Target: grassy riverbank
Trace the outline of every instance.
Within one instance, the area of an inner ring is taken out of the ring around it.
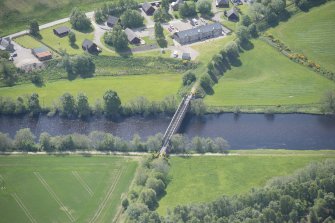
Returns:
[[[89,221],[104,222],[109,221],[114,218],[121,202],[121,194],[127,192],[129,186],[133,178],[137,165],[137,163],[134,158],[128,158],[104,156],[104,157],[95,156],[91,157],[75,156],[0,156],[0,196],[1,222],[85,222]]]
[[[160,201],[158,210],[160,214],[166,214],[167,207],[171,209],[177,205],[182,204],[204,202],[213,200],[224,194],[229,195],[244,193],[252,188],[263,186],[271,177],[286,175],[293,173],[296,169],[301,168],[314,161],[318,161],[329,158],[335,158],[335,151],[301,151],[279,150],[245,150],[231,151],[231,156],[206,156],[182,158],[183,157],[171,157],[170,161],[171,165],[170,175],[171,181],[167,188],[167,193]]]

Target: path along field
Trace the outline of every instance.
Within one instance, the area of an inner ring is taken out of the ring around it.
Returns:
[[[121,202],[121,194],[127,192],[129,186],[133,178],[137,166],[137,162],[134,158],[112,157],[102,157],[94,156],[90,157],[74,156],[10,156],[8,157],[0,156],[0,203],[1,217],[0,222],[101,222],[110,222],[114,217]]]
[[[276,50],[261,40],[253,40],[254,48],[241,54],[240,59],[243,64],[239,67],[234,67],[225,74],[214,87],[214,95],[206,96],[205,100],[206,104],[213,106],[259,105],[279,105],[302,104],[318,103],[326,90],[335,89],[335,83],[327,79],[303,66],[291,61]]]
[[[299,53],[302,53],[310,59],[318,63],[327,69],[335,72],[335,46],[334,42],[335,36],[335,1],[330,1],[330,2],[321,6],[313,8],[308,12],[302,12],[294,16],[287,21],[282,23],[274,29],[269,30],[269,32],[286,44],[291,49]]]
[[[222,156],[218,157],[212,156],[190,157],[191,158],[173,157],[170,160],[171,166],[170,173],[171,181],[167,188],[167,194],[160,200],[159,204],[158,213],[165,215],[167,212],[167,208],[171,209],[177,205],[184,204],[211,201],[222,195],[229,195],[245,193],[252,188],[265,185],[266,181],[273,177],[291,174],[297,169],[306,166],[309,162],[317,161],[328,158],[335,158],[335,151],[279,151],[277,154],[276,150],[264,151],[252,150],[252,152],[242,151],[242,155]]]
[[[0,95],[6,97],[6,96],[14,98],[14,99],[21,95],[30,94],[34,92],[39,94],[40,98],[40,102],[42,106],[49,106],[62,95],[66,92],[68,92],[76,96],[80,92],[86,93],[92,106],[96,99],[102,99],[104,93],[109,89],[116,91],[121,99],[121,103],[125,103],[139,96],[143,96],[152,101],[160,101],[169,95],[174,95],[177,93],[181,83],[181,76],[178,74],[158,74],[156,75],[135,75],[112,77],[99,77],[84,79],[77,79],[73,81],[65,80],[61,80],[54,82],[46,83],[46,86],[42,87],[37,87],[32,84],[24,84],[13,87],[6,87],[0,88]]]

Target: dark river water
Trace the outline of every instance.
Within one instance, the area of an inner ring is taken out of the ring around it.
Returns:
[[[302,114],[278,114],[271,116],[260,114],[243,114],[236,116],[230,113],[215,115],[206,115],[202,117],[187,116],[184,121],[180,132],[190,137],[198,136],[209,137],[223,137],[228,141],[232,149],[274,148],[297,149],[335,149],[335,116],[308,115]],[[171,118],[167,117],[146,118],[138,117],[127,118],[118,122],[113,122],[104,118],[87,121],[77,120],[68,120],[57,117],[50,118],[43,116],[36,118],[31,118],[27,116],[21,117],[16,117],[0,116],[0,132],[8,133],[13,137],[18,129],[25,128],[30,128],[37,137],[43,132],[47,132],[52,135],[62,135],[76,132],[83,134],[87,134],[92,131],[98,130],[108,132],[126,139],[131,139],[136,132],[143,138],[153,135],[159,132],[164,132],[168,125]]]

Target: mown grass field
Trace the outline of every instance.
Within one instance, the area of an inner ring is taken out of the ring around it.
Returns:
[[[229,195],[245,193],[252,188],[263,186],[270,179],[276,176],[288,175],[292,173],[297,169],[304,167],[310,162],[317,161],[328,158],[335,158],[335,153],[332,151],[303,152],[299,151],[288,151],[279,153],[263,152],[260,153],[256,150],[251,153],[242,150],[242,154],[238,155],[216,157],[212,156],[190,157],[191,158],[172,157],[170,160],[171,167],[170,172],[171,181],[167,188],[167,194],[160,200],[159,204],[158,213],[165,215],[167,212],[167,208],[171,209],[180,204],[197,203],[202,202],[211,201],[222,195]]]
[[[1,217],[0,222],[111,222],[116,214],[121,202],[121,194],[126,193],[134,175],[138,163],[134,159],[118,157],[103,157],[61,156],[57,157],[53,156],[0,156],[0,201]]]
[[[334,42],[335,36],[335,2],[333,1],[312,9],[308,12],[302,12],[295,15],[286,22],[281,23],[280,25],[273,29],[269,30],[269,32],[286,44],[292,50],[305,55],[310,59],[318,63],[327,69],[335,72],[335,46]]]
[[[16,98],[21,95],[30,94],[34,92],[39,94],[40,98],[40,102],[42,106],[50,106],[52,102],[58,100],[59,97],[66,92],[68,92],[76,96],[80,91],[88,95],[89,101],[92,105],[98,99],[102,99],[104,93],[109,89],[116,91],[121,99],[122,103],[125,103],[139,96],[143,96],[153,101],[158,101],[162,100],[167,96],[176,94],[181,84],[181,76],[178,74],[158,74],[156,75],[136,75],[112,77],[99,77],[84,79],[77,79],[73,81],[66,80],[62,80],[46,83],[45,87],[37,87],[32,84],[24,84],[13,87],[6,87],[0,88],[0,96]]]
[[[25,35],[18,38],[15,38],[15,42],[22,46],[23,47],[29,49],[38,48],[44,46],[46,46],[32,37],[33,36],[27,35]]]
[[[206,104],[213,106],[259,105],[279,105],[302,104],[318,103],[327,90],[335,89],[335,83],[327,79],[303,66],[291,61],[266,43],[260,40],[253,40],[254,48],[241,54],[240,58],[242,65],[238,67],[234,67],[225,74],[213,88],[215,94],[205,97]]]

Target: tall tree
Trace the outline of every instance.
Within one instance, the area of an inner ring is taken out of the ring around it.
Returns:
[[[72,32],[69,32],[68,36],[70,44],[71,44],[71,46],[75,45],[76,40],[76,36],[74,32],[70,31]]]
[[[20,129],[19,132],[18,130],[15,136],[15,141],[14,141],[16,149],[22,151],[36,151],[37,149],[37,148],[34,141],[35,139],[35,137],[28,127],[24,129]]]
[[[122,25],[129,28],[135,28],[143,26],[144,18],[137,10],[126,10],[122,15],[120,18],[121,20]]]
[[[39,25],[37,21],[36,20],[32,20],[30,23],[29,29],[29,33],[34,36],[38,36],[39,34]]]
[[[209,15],[211,12],[212,6],[212,2],[207,0],[199,0],[197,3],[197,8],[200,13],[204,15]]]
[[[76,116],[77,112],[75,100],[73,96],[69,93],[64,93],[60,98],[61,106],[60,110],[61,116],[67,117],[70,118]]]
[[[28,100],[28,106],[29,110],[33,116],[38,115],[41,111],[41,107],[39,101],[39,95],[36,93],[32,93]]]
[[[90,20],[86,15],[86,14],[79,9],[74,7],[70,15],[70,22],[73,28],[79,30],[86,30],[90,29],[91,25],[91,21]]]
[[[116,92],[112,90],[107,90],[109,91],[106,91],[103,97],[104,101],[104,104],[105,114],[110,117],[114,117],[119,114],[121,106],[121,101],[119,97]]]
[[[90,109],[88,101],[88,97],[83,93],[79,93],[77,97],[77,105],[78,115],[80,118],[84,118],[88,117],[91,113],[91,109]]]

